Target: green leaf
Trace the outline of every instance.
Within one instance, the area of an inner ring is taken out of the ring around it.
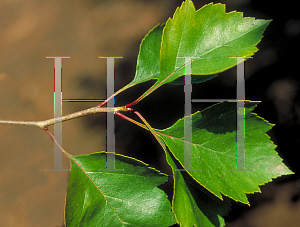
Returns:
[[[247,195],[249,193],[260,192],[259,186],[271,181],[274,178],[292,173],[282,162],[282,160],[275,151],[275,146],[266,133],[274,126],[251,112],[259,102],[245,102],[245,169],[254,169],[254,171],[229,171],[236,168],[236,120],[237,114],[236,103],[222,103],[216,104],[202,111],[192,115],[192,151],[188,150],[184,151],[184,119],[180,119],[172,126],[164,130],[157,130],[157,131],[176,159],[184,166],[184,152],[190,152],[187,154],[192,154],[192,169],[186,171],[205,188],[218,197],[222,199],[221,193],[237,201],[248,204]]]
[[[196,84],[204,82],[213,78],[217,76],[218,75],[192,75],[192,84]],[[184,85],[185,83],[185,81],[184,76],[182,76],[180,77],[169,83],[169,84],[176,85]]]
[[[131,86],[135,84],[141,83],[153,79],[158,79],[160,74],[160,54],[161,40],[163,31],[165,24],[159,24],[152,29],[144,38],[141,44],[137,62],[137,66],[136,73],[134,80],[126,86]],[[213,78],[218,75],[193,75],[192,78],[194,84],[203,82],[209,80]],[[181,77],[170,83],[176,85],[184,85],[184,77]]]
[[[161,51],[161,73],[157,83],[164,80],[169,75],[174,74],[161,84],[169,82],[184,74],[184,65],[186,64],[183,57],[189,57],[192,62],[192,70],[193,74],[200,74],[205,75],[218,73],[234,66],[237,64],[237,59],[232,57],[248,57],[253,55],[258,50],[255,46],[261,39],[264,30],[270,21],[262,20],[256,20],[253,18],[243,18],[243,14],[239,12],[235,12],[225,13],[225,5],[221,4],[209,4],[196,11],[192,2],[188,0],[183,3],[181,7],[176,10],[173,19],[169,19],[165,27],[163,35]]]
[[[134,80],[129,84],[126,86],[131,86],[135,84],[141,83],[152,79],[158,79],[160,72],[160,49],[162,36],[164,25],[163,23],[162,25],[158,25],[151,30],[143,39],[141,44],[137,62],[136,74]]]
[[[171,211],[171,207],[166,195],[163,191],[156,187],[167,180],[167,176],[148,166],[140,161],[124,156],[115,154],[115,169],[121,169],[124,171],[99,171],[99,169],[106,169],[106,152],[101,152],[88,155],[70,156],[72,167],[67,192],[65,214],[65,219],[66,227],[83,226],[87,227],[102,226],[114,227],[123,226],[159,226],[166,227],[175,223],[175,218]]]
[[[185,172],[183,171],[176,171],[176,169],[182,169],[182,167],[169,152],[166,152],[166,157],[168,162],[172,168],[173,172],[174,180],[174,192],[172,205],[174,213],[177,219],[181,226],[188,227],[204,227],[221,227],[225,226],[225,220],[221,217],[228,214],[230,210],[230,200],[225,197],[223,202],[202,187]]]
[[[225,13],[225,5],[221,4],[209,4],[196,11],[194,6],[191,0],[186,0],[181,7],[177,9],[172,19],[170,18],[166,23],[165,28],[162,24],[156,27],[146,35],[141,45],[138,58],[136,74],[134,79],[129,85],[140,83],[153,79],[157,80],[154,86],[158,87],[166,83],[170,83],[185,74],[185,65],[191,63],[192,71],[192,75],[203,75],[203,79],[199,76],[197,80],[202,81],[213,78],[205,76],[218,73],[227,70],[244,60],[230,57],[250,57],[258,50],[255,46],[261,41],[262,34],[271,20],[256,20],[253,18],[243,18],[243,13],[237,12]],[[185,62],[185,57],[189,58]]]

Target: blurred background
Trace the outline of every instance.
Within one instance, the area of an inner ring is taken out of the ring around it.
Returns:
[[[19,1],[15,0],[1,0],[0,8],[0,120],[42,120],[52,118],[54,113],[53,94],[53,59],[46,59],[45,56],[71,56],[62,60],[63,76],[63,99],[100,99],[106,97],[106,61],[97,56],[124,56],[115,62],[115,91],[130,83],[134,76],[136,62],[140,43],[145,34],[157,24],[165,22],[181,4],[182,0],[85,0],[46,1],[36,0]],[[300,144],[299,130],[300,120],[299,71],[297,67],[297,55],[299,51],[300,19],[296,7],[291,7],[292,4],[279,4],[269,0],[262,1],[256,0],[223,0],[214,3],[223,3],[227,5],[227,13],[234,10],[244,12],[244,16],[260,19],[274,19],[267,29],[254,57],[245,63],[246,91],[246,99],[263,101],[255,110],[259,115],[276,125],[268,134],[277,146],[277,151],[284,160],[285,164],[297,174],[279,178],[261,188],[262,194],[249,195],[251,207],[233,202],[231,214],[226,218],[228,227],[271,227],[300,226],[300,189],[298,155]],[[63,216],[65,196],[69,172],[51,172],[44,169],[53,169],[53,143],[47,134],[34,127],[0,125],[0,227],[16,226],[21,227],[48,227],[63,226]],[[150,133],[116,117],[116,152],[122,154],[137,158],[170,175],[170,169],[164,160],[164,153]],[[63,146],[70,154],[77,155],[106,150],[106,114],[98,114],[63,123]],[[183,86],[164,85],[161,89],[157,90],[135,107],[148,121],[155,128],[167,128],[184,115],[184,99]],[[236,69],[234,68],[203,84],[193,85],[193,98],[235,98],[236,86]],[[116,106],[123,105],[133,101],[154,83],[148,82],[129,89],[116,97]],[[94,106],[96,103],[63,103],[63,115]],[[172,178],[167,183],[161,186],[172,199]],[[207,107],[208,103],[193,103],[193,112]],[[205,0],[194,0],[196,10],[211,1]],[[70,168],[68,159],[63,156],[63,168]]]

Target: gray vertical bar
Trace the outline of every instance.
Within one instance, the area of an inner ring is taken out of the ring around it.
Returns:
[[[237,65],[237,169],[240,170],[244,170],[245,168],[245,136],[244,132],[245,126],[244,117],[245,93],[245,89],[244,68],[244,58],[243,61]]]
[[[237,57],[237,119],[236,144],[237,148],[236,153],[236,169],[232,169],[238,171],[253,171],[253,169],[245,169],[245,115],[244,111],[245,105],[245,86],[244,65],[244,61],[245,57]]]
[[[54,118],[61,118],[62,116],[62,58],[70,58],[69,56],[67,57],[45,57],[48,58],[54,58],[54,77],[55,85],[54,98]],[[62,169],[62,153],[57,146],[54,146],[54,168],[52,169],[46,169],[46,171],[70,171],[70,169]],[[54,137],[57,142],[62,146],[62,124],[63,123],[59,122],[54,124]]]
[[[115,150],[115,131],[114,133],[115,126],[114,117],[114,113],[107,113],[107,137],[106,141],[107,145],[107,152],[113,152],[111,153],[107,153],[107,169],[112,170],[110,169],[115,169],[115,158],[114,154]],[[109,57],[108,59],[107,57],[107,98],[114,94],[114,66],[114,58]],[[114,107],[115,101],[115,99],[111,99],[111,100],[107,102],[107,107]]]
[[[192,112],[191,107],[192,109],[191,102],[192,85],[191,82],[192,79],[191,74],[191,58],[187,57],[186,59],[185,57],[185,82],[184,87],[185,99],[184,130],[184,165],[186,170],[190,171],[192,168],[192,115],[191,117]]]
[[[61,99],[61,86],[62,66],[62,60],[60,59],[55,59],[55,86],[56,89],[54,94],[55,104],[54,108],[55,108],[54,118],[58,117],[61,118],[62,116],[61,110],[62,106]],[[54,169],[57,169],[62,168],[62,154],[58,147],[54,146],[55,151],[54,152]],[[57,141],[60,146],[62,146],[62,123],[60,122],[54,124],[54,137]]]
[[[107,155],[106,158],[106,169],[99,169],[99,171],[123,171],[123,169],[115,169],[115,130],[114,113],[107,113],[107,125],[106,146]],[[98,57],[101,58],[106,58],[107,60],[107,98],[114,94],[115,71],[115,58],[123,58],[121,57]],[[115,102],[114,98],[107,102],[107,107],[114,107]]]
[[[200,169],[193,169],[192,164],[192,156],[193,152],[192,151],[193,147],[192,140],[192,101],[191,97],[192,91],[192,70],[191,65],[192,57],[183,57],[185,60],[185,82],[184,86],[185,100],[185,104],[184,125],[184,165],[185,169],[175,169],[175,171],[200,171]]]

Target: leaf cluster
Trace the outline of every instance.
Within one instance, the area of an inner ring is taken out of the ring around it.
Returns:
[[[229,214],[231,199],[249,205],[247,194],[260,192],[260,186],[280,176],[292,173],[284,164],[275,150],[275,146],[266,133],[274,126],[252,112],[257,105],[258,101],[236,100],[244,102],[244,142],[243,146],[245,157],[238,157],[237,152],[237,103],[221,102],[188,116],[184,116],[171,126],[162,130],[152,128],[142,116],[131,108],[161,86],[167,83],[180,86],[188,83],[185,76],[192,74],[192,84],[200,83],[213,79],[218,74],[241,63],[247,58],[252,56],[258,50],[256,46],[262,38],[262,34],[271,21],[245,17],[239,12],[226,13],[225,5],[211,3],[196,11],[192,0],[185,0],[166,23],[155,26],[143,39],[140,47],[134,79],[104,102],[95,107],[56,119],[39,122],[19,122],[14,124],[35,125],[45,130],[71,162],[71,171],[67,190],[65,210],[65,227],[94,226],[122,227],[127,226],[156,227],[166,227],[177,223],[185,227],[220,227],[225,226],[224,216]],[[173,172],[174,188],[172,203],[168,200],[167,195],[157,187],[168,180],[168,176],[140,161],[133,158],[113,153],[101,152],[85,155],[74,156],[62,149],[46,126],[62,121],[97,112],[110,112],[151,132],[164,150],[166,159]],[[105,108],[101,107],[110,99],[131,87],[150,80],[156,81],[144,94],[125,106],[113,108]],[[138,122],[119,112],[135,112],[143,122]],[[245,169],[254,171],[239,171],[236,164],[243,159]],[[114,163],[113,170],[107,166],[108,161]],[[14,121],[0,121],[0,123],[12,124]],[[186,68],[192,69],[191,74]],[[192,126],[187,130],[187,125]]]
[[[178,120],[175,124],[163,130],[153,129],[142,116],[138,113],[143,123],[137,122],[120,113],[115,114],[151,132],[164,149],[167,161],[173,170],[174,186],[174,193],[171,205],[166,196],[157,186],[167,181],[167,176],[137,160],[119,155],[115,156],[116,169],[124,171],[105,171],[106,159],[105,152],[95,153],[90,155],[70,156],[72,166],[67,195],[65,216],[66,226],[169,226],[176,223],[186,227],[212,226],[217,227],[225,226],[224,216],[230,212],[230,198],[249,205],[246,194],[260,192],[259,186],[271,181],[273,178],[292,173],[282,162],[275,150],[275,146],[266,133],[274,126],[252,112],[258,102],[245,101],[244,113],[245,129],[245,168],[254,171],[230,171],[236,169],[237,156],[236,145],[236,122],[237,116],[236,103],[218,103],[202,111]],[[215,78],[217,74],[235,66],[254,54],[258,50],[256,46],[260,41],[263,33],[270,21],[244,17],[240,12],[225,13],[225,5],[211,3],[196,11],[191,0],[186,0],[166,23],[155,26],[142,41],[137,61],[136,73],[133,81],[116,93],[117,94],[133,86],[151,80],[155,80],[154,84],[140,97],[125,107],[130,108],[164,84],[184,85],[185,68],[190,65],[192,69],[192,84],[199,83]],[[192,139],[185,138],[185,125],[188,119],[191,123]],[[187,163],[186,151],[192,163]]]

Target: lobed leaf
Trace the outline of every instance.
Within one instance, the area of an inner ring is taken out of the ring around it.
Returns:
[[[192,156],[192,169],[187,171],[191,177],[216,196],[222,199],[221,193],[237,201],[248,204],[247,195],[249,193],[260,192],[259,186],[271,181],[274,178],[292,173],[282,162],[282,160],[275,151],[275,146],[266,133],[274,126],[250,111],[254,109],[258,102],[245,102],[245,169],[254,169],[254,171],[229,171],[236,168],[236,114],[236,103],[222,103],[216,104],[202,111],[191,115],[192,119],[192,146],[190,151],[184,151],[184,119],[180,119],[173,125],[165,130],[156,130],[176,159],[184,166],[184,152],[189,152]]]
[[[237,64],[237,59],[232,57],[247,57],[251,56],[257,51],[256,44],[261,40],[263,31],[269,23],[269,20],[256,20],[253,18],[243,18],[243,14],[239,12],[235,12],[225,13],[225,5],[221,4],[209,4],[196,11],[191,0],[186,0],[181,7],[177,9],[172,19],[169,19],[164,30],[161,49],[161,73],[157,83],[164,80],[169,75],[173,75],[161,84],[172,81],[182,75],[184,75],[185,57],[189,57],[192,64],[192,73],[200,75],[215,74],[231,68]]]
[[[256,46],[262,38],[262,34],[271,20],[257,20],[253,18],[244,18],[242,13],[233,11],[235,12],[225,13],[225,5],[211,3],[196,11],[194,6],[191,0],[186,0],[181,7],[177,9],[172,19],[170,18],[165,25],[158,25],[145,36],[140,47],[135,78],[128,86],[154,79],[156,88],[166,83],[170,83],[185,74],[185,64],[192,64],[193,81],[197,83],[211,79],[216,75],[212,75],[226,70],[236,65],[243,60],[234,57],[250,57],[258,50]],[[182,84],[183,78],[179,82],[177,81],[172,84]],[[186,62],[184,58],[189,58]]]
[[[112,226],[116,227],[121,226],[157,226],[166,227],[175,223],[175,218],[171,211],[171,206],[165,193],[156,187],[167,180],[167,176],[148,166],[140,161],[124,156],[115,154],[115,169],[123,169],[123,171],[99,171],[99,169],[106,169],[106,152],[101,152],[88,155],[70,156],[72,166],[70,176],[67,192],[65,214],[65,223],[66,227],[85,226],[85,227],[104,226]]]

